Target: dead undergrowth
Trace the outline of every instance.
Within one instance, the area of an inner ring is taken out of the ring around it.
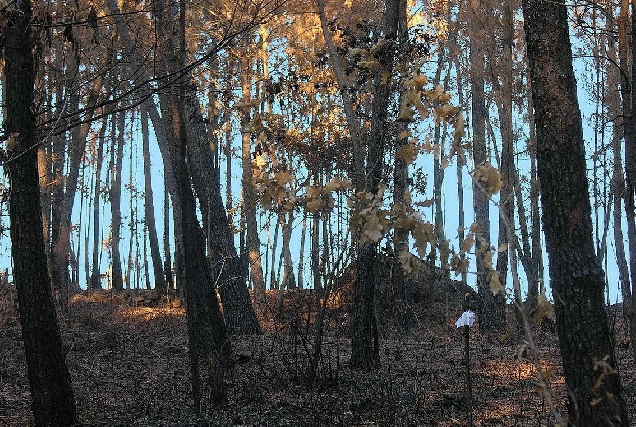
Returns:
[[[465,391],[462,334],[452,325],[462,310],[455,297],[437,297],[412,309],[413,328],[405,333],[383,309],[381,348],[382,367],[370,372],[352,370],[347,366],[350,350],[347,313],[335,299],[329,310],[324,345],[317,376],[310,381],[306,375],[313,334],[311,307],[315,305],[315,294],[306,292],[289,292],[281,307],[275,291],[268,295],[268,303],[259,310],[266,331],[262,336],[232,337],[234,365],[227,378],[229,393],[227,403],[220,407],[206,407],[199,417],[191,407],[185,314],[179,300],[157,300],[149,293],[112,294],[108,292],[82,293],[74,296],[68,313],[61,317],[61,328],[78,409],[83,425],[94,426],[440,426],[467,425],[468,396]],[[481,337],[474,329],[471,333],[471,370],[473,386],[473,415],[476,426],[550,426],[555,422],[535,388],[535,370],[530,360],[517,358],[519,340],[509,335]],[[0,426],[27,426],[31,424],[30,402],[23,350],[13,290],[5,288],[0,296]],[[556,338],[549,329],[537,329],[543,367],[556,369],[548,382],[559,409],[563,409],[566,393],[560,367]],[[632,418],[636,418],[636,387],[634,364],[626,344],[624,325],[617,316],[615,321],[621,375]]]

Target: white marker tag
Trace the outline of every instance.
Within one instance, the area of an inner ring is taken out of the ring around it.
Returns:
[[[471,327],[474,323],[476,319],[476,317],[475,313],[469,310],[463,313],[455,323],[456,327],[459,328],[465,326]]]

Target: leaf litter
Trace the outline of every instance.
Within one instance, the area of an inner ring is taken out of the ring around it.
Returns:
[[[309,291],[287,292],[282,312],[278,307],[278,291],[268,291],[268,300],[260,315],[266,332],[260,336],[232,336],[233,366],[227,375],[228,399],[222,406],[204,405],[200,415],[191,406],[185,311],[178,299],[169,303],[155,300],[151,292],[141,291],[118,295],[107,292],[83,292],[74,297],[68,313],[60,317],[61,330],[80,420],[86,426],[449,426],[468,424],[469,396],[466,392],[462,334],[453,324],[461,312],[461,293],[448,288],[425,303],[416,304],[412,312],[415,320],[410,330],[405,331],[387,310],[380,306],[381,366],[369,372],[349,369],[350,343],[347,336],[346,298],[335,299],[328,312],[326,333],[317,374],[311,381],[307,375],[313,335],[312,316],[307,320],[307,309],[316,297]],[[470,344],[473,418],[476,426],[552,426],[555,421],[536,389],[536,371],[526,352],[517,351],[520,341],[514,333],[485,337],[472,328]],[[0,295],[0,426],[32,426],[26,367],[13,289],[4,288]],[[545,323],[535,333],[544,370],[551,372],[548,385],[559,410],[564,411],[567,396],[561,370],[556,334]],[[621,380],[631,416],[636,417],[636,373],[630,350],[627,326],[620,315],[613,315]]]

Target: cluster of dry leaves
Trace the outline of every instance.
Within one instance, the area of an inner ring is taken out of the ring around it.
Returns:
[[[138,295],[136,304],[107,292],[78,294],[74,297],[68,313],[60,321],[81,422],[86,425],[121,426],[305,426],[437,426],[468,425],[469,412],[462,334],[452,325],[461,311],[460,297],[448,289],[414,310],[416,325],[405,333],[388,316],[382,319],[381,353],[382,366],[371,372],[352,370],[347,365],[350,349],[347,333],[346,310],[335,306],[331,309],[318,377],[310,382],[304,374],[311,346],[312,324],[306,321],[307,308],[315,297],[309,292],[289,294],[282,312],[277,309],[276,294],[268,295],[270,304],[260,313],[267,331],[261,336],[232,337],[234,364],[227,377],[229,392],[227,403],[219,407],[205,407],[198,416],[191,405],[188,365],[185,312],[176,304],[147,307],[142,302],[154,301],[150,296]],[[517,358],[518,339],[511,336],[492,337],[480,336],[475,329],[471,333],[472,416],[476,426],[553,426],[553,418],[535,388],[535,370],[530,360]],[[0,426],[27,426],[31,423],[29,390],[13,290],[5,288],[0,296]],[[566,394],[560,367],[556,338],[551,331],[538,328],[537,333],[543,367],[557,371],[549,380],[550,391],[562,410]],[[636,417],[634,366],[629,350],[619,345],[620,371],[632,417]],[[617,336],[623,336],[622,321],[616,316]]]

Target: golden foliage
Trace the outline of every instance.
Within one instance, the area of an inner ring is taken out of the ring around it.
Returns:
[[[503,185],[501,174],[497,168],[493,167],[490,163],[487,162],[482,164],[475,168],[473,172],[473,176],[484,189],[489,196],[496,194],[500,191]]]

